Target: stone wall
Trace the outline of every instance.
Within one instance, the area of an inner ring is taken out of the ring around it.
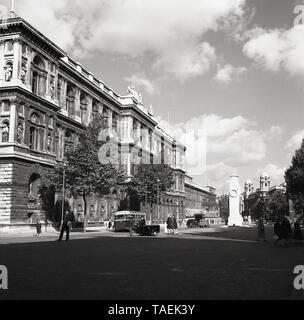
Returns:
[[[35,223],[37,218],[40,218],[43,222],[45,218],[45,214],[42,208],[42,203],[38,196],[36,200],[30,201],[29,198],[29,179],[33,173],[37,174],[41,176],[47,168],[36,164],[20,160],[2,159],[4,160],[0,160],[0,224],[4,225],[6,224]]]

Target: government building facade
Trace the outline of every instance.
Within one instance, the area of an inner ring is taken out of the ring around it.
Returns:
[[[133,86],[128,87],[128,93],[124,96],[118,94],[78,63],[72,60],[64,51],[20,17],[14,15],[0,24],[0,231],[18,226],[26,226],[46,218],[46,214],[39,191],[42,177],[46,171],[64,160],[65,152],[76,145],[79,133],[91,122],[94,113],[102,113],[108,120],[108,135],[112,145],[104,153],[109,157],[114,148],[119,156],[119,165],[127,173],[128,179],[132,179],[136,165],[142,163],[167,163],[174,169],[175,184],[170,191],[160,195],[159,208],[159,220],[165,220],[168,214],[177,214],[181,220],[185,217],[185,211],[195,204],[186,198],[184,161],[186,148],[167,133],[160,128],[152,109],[143,105],[141,95],[136,92]],[[89,201],[89,220],[96,221],[109,220],[114,212],[128,208],[125,190],[121,187],[117,186],[110,195],[99,198],[91,197]],[[83,219],[84,209],[82,201],[67,194],[68,201],[77,220]],[[214,197],[214,190],[202,190],[203,193]],[[137,210],[144,210],[143,203]],[[187,184],[187,190],[191,189],[191,184]],[[58,194],[53,201],[60,199]]]

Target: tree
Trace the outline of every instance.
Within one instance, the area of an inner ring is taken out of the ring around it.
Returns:
[[[289,209],[289,205],[288,200],[286,195],[283,191],[279,190],[274,192],[274,193],[270,195],[267,204],[267,209],[270,214],[270,218],[274,221],[288,214]]]
[[[255,203],[253,209],[253,216],[255,219],[259,219],[263,217],[266,217],[267,213],[267,205],[268,199],[264,198],[258,198]]]
[[[221,195],[218,202],[219,204],[219,210],[221,218],[227,221],[229,217],[229,195]]]
[[[145,199],[146,191],[149,195],[149,199],[151,204],[157,202],[157,197],[158,185],[160,191],[167,191],[171,188],[174,183],[174,176],[172,168],[168,165],[164,164],[141,164],[137,167],[137,171],[135,175],[129,188],[129,192],[136,195],[139,199],[143,201]]]
[[[304,139],[301,146],[295,153],[293,157],[291,166],[286,170],[285,175],[285,179],[287,186],[287,197],[293,201],[294,207],[297,213],[303,214],[304,204]]]
[[[123,181],[125,175],[122,171],[115,169],[111,163],[105,164],[100,163],[98,153],[102,145],[106,143],[105,141],[100,141],[100,133],[107,127],[106,120],[103,115],[98,114],[94,116],[93,120],[79,136],[79,141],[76,147],[67,151],[65,164],[58,164],[48,175],[49,182],[50,187],[54,186],[56,190],[62,190],[63,172],[65,170],[65,177],[66,189],[75,197],[82,197],[84,205],[84,233],[86,230],[87,204],[87,197],[91,194],[102,196],[103,195],[109,194],[112,188]]]

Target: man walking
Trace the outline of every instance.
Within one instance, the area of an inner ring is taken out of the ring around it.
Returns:
[[[258,221],[258,225],[257,240],[258,242],[261,238],[265,243],[266,241],[265,232],[264,221],[263,223],[263,218],[260,218]]]
[[[174,234],[178,234],[178,225],[177,220],[175,214],[173,217],[173,232]]]
[[[66,233],[66,241],[69,241],[69,236],[71,225],[71,219],[69,211],[66,211],[61,228],[59,240],[57,241],[62,241],[62,240],[64,233],[65,231]]]
[[[172,233],[173,227],[173,220],[171,216],[172,215],[169,215],[166,224],[167,222],[167,230],[168,234]]]

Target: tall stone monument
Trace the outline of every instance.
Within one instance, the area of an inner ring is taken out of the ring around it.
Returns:
[[[240,176],[236,175],[231,176],[229,195],[229,213],[228,226],[242,226],[243,224],[243,219],[240,213],[240,204],[241,190],[239,181],[239,177]]]

